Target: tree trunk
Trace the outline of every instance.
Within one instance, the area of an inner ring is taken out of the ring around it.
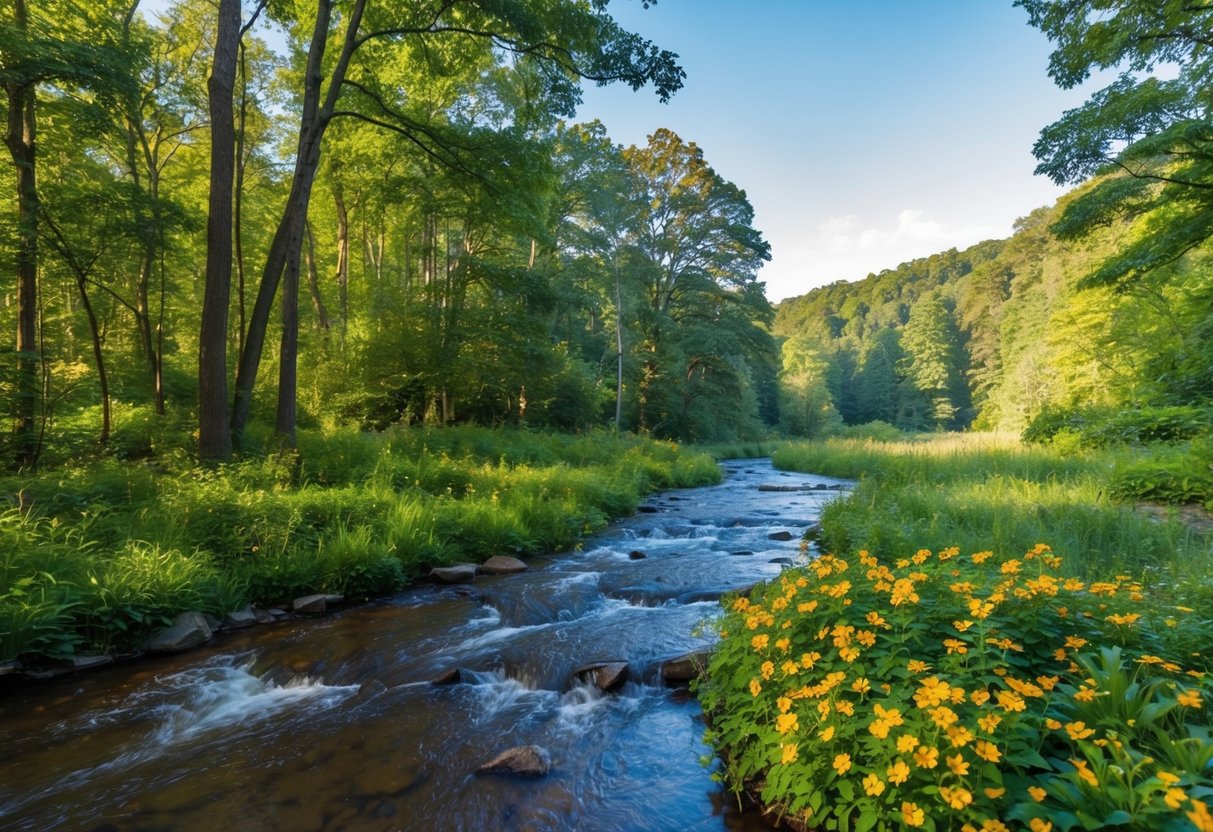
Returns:
[[[82,304],[89,323],[91,340],[98,376],[102,407],[102,425],[98,442],[104,447],[108,442],[112,425],[111,405],[106,367],[104,361],[99,323],[87,292],[87,284],[84,273],[77,271],[76,280]]]
[[[327,331],[330,327],[331,323],[327,309],[324,304],[320,292],[315,257],[315,244],[310,222],[306,222],[305,227],[305,238],[304,259],[307,272],[309,291],[320,328]]]
[[[226,343],[232,268],[233,189],[235,137],[233,114],[233,94],[240,32],[240,0],[219,0],[218,24],[211,77],[207,80],[211,129],[211,164],[207,243],[206,271],[199,353],[199,457],[205,460],[222,460],[231,457],[232,438],[227,419],[227,376]]]
[[[239,74],[241,89],[239,113],[235,137],[234,237],[236,274],[237,278],[237,311],[238,317],[237,334],[237,354],[243,353],[246,327],[245,266],[243,247],[242,218],[242,208],[245,176],[247,161],[245,145],[246,141],[247,113],[248,104],[246,51],[243,41],[239,45]]]
[[[17,300],[16,365],[17,376],[14,415],[15,461],[19,467],[34,466],[37,461],[39,445],[35,413],[40,390],[37,333],[37,256],[39,203],[36,185],[36,122],[35,118],[36,90],[34,83],[14,80],[5,85],[8,110],[6,140],[16,171],[17,210],[16,245]],[[28,18],[25,0],[13,0],[13,17],[17,30],[28,31]]]
[[[348,303],[348,292],[350,249],[348,212],[340,185],[335,184],[333,189],[337,219],[337,263],[336,278],[339,295],[339,308],[341,319],[342,333],[346,331],[349,314]]]
[[[275,431],[286,447],[292,449],[296,447],[298,327],[298,311],[300,246],[294,246],[288,254],[282,281],[282,332],[281,337],[278,394]]]
[[[618,264],[613,262],[615,281],[615,314],[617,357],[617,381],[615,419],[615,430],[618,434],[622,429],[623,372],[624,362],[623,324],[621,286]]]

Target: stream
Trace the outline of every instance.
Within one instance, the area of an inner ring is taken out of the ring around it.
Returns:
[[[712,779],[700,710],[694,698],[661,683],[660,662],[712,643],[701,624],[719,613],[719,594],[777,576],[787,559],[800,559],[799,539],[844,481],[775,471],[766,459],[724,462],[725,480],[720,486],[655,494],[634,517],[613,524],[575,552],[531,558],[525,574],[485,577],[461,586],[419,585],[390,598],[325,616],[222,633],[206,647],[168,658],[144,659],[17,689],[0,699],[0,830],[81,830],[85,832],[275,832],[427,830],[753,830],[765,828]],[[477,767],[507,747],[541,745],[552,757],[551,773],[536,779],[474,773]],[[571,679],[576,668],[597,661],[627,661],[628,682],[609,694]],[[431,681],[457,666],[463,682],[436,687]]]

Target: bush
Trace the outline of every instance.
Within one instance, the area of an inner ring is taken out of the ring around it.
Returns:
[[[721,641],[698,692],[710,724],[707,738],[723,758],[730,787],[754,792],[763,804],[812,828],[868,830],[902,828],[1003,830],[1009,822],[1037,830],[1125,826],[1132,829],[1209,828],[1207,796],[1213,792],[1207,703],[1210,692],[1199,655],[1158,655],[1159,634],[1194,615],[1190,608],[1152,609],[1136,583],[1124,577],[1089,583],[1063,576],[1060,558],[1039,544],[1021,558],[996,559],[989,550],[962,557],[957,550],[924,551],[888,564],[864,551],[850,559],[826,555],[804,570],[791,570],[745,597],[726,599],[726,615],[718,623]],[[1213,634],[1205,621],[1203,643]]]

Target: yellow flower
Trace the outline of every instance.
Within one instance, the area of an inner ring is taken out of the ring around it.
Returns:
[[[1070,761],[1075,767],[1077,773],[1083,781],[1093,788],[1098,788],[1099,784],[1098,779],[1094,773],[1090,770],[1086,761],[1071,758]]]
[[[1009,832],[1008,826],[996,819],[986,819],[981,826],[982,832]]]
[[[1191,811],[1186,812],[1186,815],[1199,832],[1213,832],[1213,817],[1210,813],[1208,806],[1201,800],[1194,799],[1191,801],[1193,807]]]
[[[983,705],[991,699],[990,694],[985,689],[979,689],[971,692],[970,694],[970,698],[973,703],[978,706]]]
[[[1160,770],[1154,775],[1167,786],[1171,786],[1177,784],[1181,778],[1173,773]]]
[[[800,613],[805,614],[814,612],[818,606],[818,602],[815,600],[812,601],[799,603],[796,610]]]
[[[782,751],[781,763],[785,765],[792,763],[798,758],[798,744],[794,743],[789,743],[781,745]]]
[[[973,802],[972,793],[962,787],[948,788],[950,787],[940,787],[939,792],[940,796],[949,807],[955,810],[962,810]]]
[[[1064,727],[1070,738],[1076,741],[1088,738],[1095,733],[1094,729],[1087,728],[1082,720],[1071,723],[1066,723]]]
[[[1046,789],[1036,786],[1030,786],[1027,790],[1032,799],[1037,802],[1043,802],[1047,795]]]
[[[1088,643],[1086,639],[1080,637],[1075,635],[1068,635],[1065,640],[1065,647],[1072,649],[1080,649]]]
[[[1185,792],[1179,788],[1172,787],[1167,790],[1164,795],[1164,801],[1168,807],[1174,810],[1179,808],[1187,799]]]
[[[849,663],[852,662],[859,657],[860,653],[859,647],[850,646],[839,649],[839,657],[844,661]]]
[[[1046,727],[1051,730],[1058,730],[1062,728],[1062,723],[1054,718],[1046,718],[1045,723]]]
[[[866,794],[870,796],[879,796],[886,788],[885,783],[874,773],[870,773],[863,779],[862,784]]]
[[[956,723],[959,719],[957,715],[951,708],[945,706],[941,706],[929,711],[931,718],[938,727],[945,729]]]
[[[854,704],[847,700],[840,700],[835,703],[835,709],[840,713],[851,717],[854,713]]]
[[[919,688],[914,697],[917,706],[921,709],[934,707],[950,700],[950,685],[937,677],[933,676],[922,681]]]
[[[897,750],[901,753],[911,753],[919,744],[919,740],[914,736],[910,734],[904,734],[897,739],[896,744]]]
[[[927,746],[923,746],[914,751],[913,758],[915,764],[921,768],[930,769],[937,767],[939,754],[937,749]]]
[[[793,661],[785,660],[780,669],[785,676],[792,676],[798,674],[800,669],[800,665]]]
[[[1044,675],[1036,677],[1036,681],[1041,688],[1045,691],[1052,691],[1061,679],[1057,676],[1042,676]]]
[[[910,774],[910,769],[904,761],[897,759],[893,765],[889,766],[886,773],[889,782],[895,785],[899,785],[905,782],[908,778]]]
[[[775,668],[773,662],[768,660],[762,663],[760,670],[761,670],[762,681],[768,680],[773,676]]]
[[[821,730],[818,735],[823,742],[828,742],[833,738],[835,731],[835,727],[831,725]]]
[[[926,663],[917,659],[912,659],[907,664],[907,670],[912,673],[924,673],[930,671],[930,666]]]
[[[966,776],[969,771],[969,763],[963,759],[963,755],[957,754],[958,755],[946,757],[946,762],[952,773],[960,777]]]
[[[753,697],[757,697],[762,690],[762,686],[757,678],[753,678],[750,680],[749,687],[750,691]]]
[[[1043,819],[1038,817],[1032,817],[1029,822],[1029,827],[1032,832],[1051,832],[1053,826],[1052,822]]]
[[[845,774],[852,766],[850,755],[846,753],[840,753],[835,756],[833,760],[832,767],[841,775]]]
[[[776,729],[779,734],[785,734],[796,729],[798,724],[798,719],[796,714],[780,714],[776,720]]]
[[[752,637],[751,643],[752,647],[756,652],[764,649],[768,646],[769,636],[766,634],[762,634]]]
[[[778,639],[775,644],[777,648],[783,652],[787,652],[790,646],[791,640],[787,637],[783,637]]]
[[[1008,560],[1003,563],[1000,568],[1000,572],[1003,574],[1013,575],[1019,573],[1021,565],[1020,561],[1016,560]]]
[[[978,564],[982,563],[993,555],[993,552],[989,551],[984,551],[972,554],[972,559],[973,563]]]
[[[970,599],[968,606],[970,615],[979,620],[984,620],[993,612],[994,608],[993,603],[986,601],[984,602],[979,599]]]
[[[952,622],[954,628],[959,632],[963,633],[972,627],[974,621],[968,620],[957,620]]]
[[[974,752],[980,757],[990,762],[997,762],[1002,757],[1000,752],[995,744],[984,740],[977,740],[974,746]]]
[[[856,635],[856,639],[862,646],[871,647],[876,643],[876,634],[869,630],[860,630]]]
[[[1004,710],[1008,712],[1020,712],[1026,710],[1026,704],[1023,698],[1018,694],[1013,691],[1007,691],[1003,690],[996,693],[996,698],[999,706]]]
[[[968,650],[966,643],[960,640],[950,638],[944,640],[943,643],[948,654],[955,653],[961,655],[967,654]]]
[[[869,680],[864,677],[858,677],[851,683],[851,689],[856,692],[861,693],[867,693],[872,689]]]
[[[812,669],[815,665],[816,661],[821,660],[821,653],[814,651],[813,652],[803,653],[801,659],[801,665],[805,670]]]
[[[793,703],[791,699],[787,697],[778,697],[776,703],[778,708],[781,713],[785,713],[789,711]]]
[[[947,729],[947,735],[953,747],[961,748],[973,741],[974,736],[968,728],[963,726],[952,726]]]
[[[745,611],[750,605],[749,599],[743,596],[744,597],[739,597],[734,601],[732,606],[733,610],[738,612]]]
[[[902,814],[904,823],[908,826],[913,827],[918,827],[923,825],[925,818],[924,811],[914,803],[906,801],[902,805]]]
[[[1005,787],[987,787],[983,789],[986,796],[992,800],[996,800],[1004,795],[1006,791]]]
[[[869,611],[864,619],[868,622],[867,623],[873,626],[884,627],[887,623],[885,619],[876,611]]]
[[[1186,689],[1176,697],[1176,702],[1182,706],[1192,708],[1201,708],[1202,706],[1200,695],[1198,690],[1194,689]]]
[[[921,599],[915,590],[915,586],[913,582],[907,578],[900,578],[895,581],[893,587],[890,599],[890,603],[894,606],[899,606],[905,602],[916,603]]]
[[[1095,696],[1095,691],[1090,688],[1083,688],[1075,693],[1073,696],[1073,700],[1080,702],[1089,702],[1094,700]]]

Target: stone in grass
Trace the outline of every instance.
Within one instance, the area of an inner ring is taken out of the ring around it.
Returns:
[[[178,652],[198,646],[210,640],[213,634],[204,615],[197,612],[183,612],[175,617],[173,625],[158,632],[146,641],[143,648],[153,653],[165,653]]]
[[[496,555],[491,557],[478,567],[477,571],[481,574],[494,575],[512,574],[527,571],[528,567],[523,561],[513,557]]]
[[[430,577],[437,582],[446,584],[467,583],[475,579],[478,568],[476,564],[463,563],[445,567],[436,567],[430,570]]]
[[[320,615],[325,613],[327,608],[327,602],[325,594],[313,594],[293,599],[292,608],[295,613],[309,615]]]
[[[551,761],[549,752],[540,746],[528,745],[511,748],[499,754],[476,769],[476,774],[511,774],[530,777],[540,777],[548,774],[551,769]]]
[[[258,619],[256,614],[251,607],[247,606],[242,609],[229,612],[224,619],[224,627],[228,629],[237,629],[252,626],[258,623]]]

